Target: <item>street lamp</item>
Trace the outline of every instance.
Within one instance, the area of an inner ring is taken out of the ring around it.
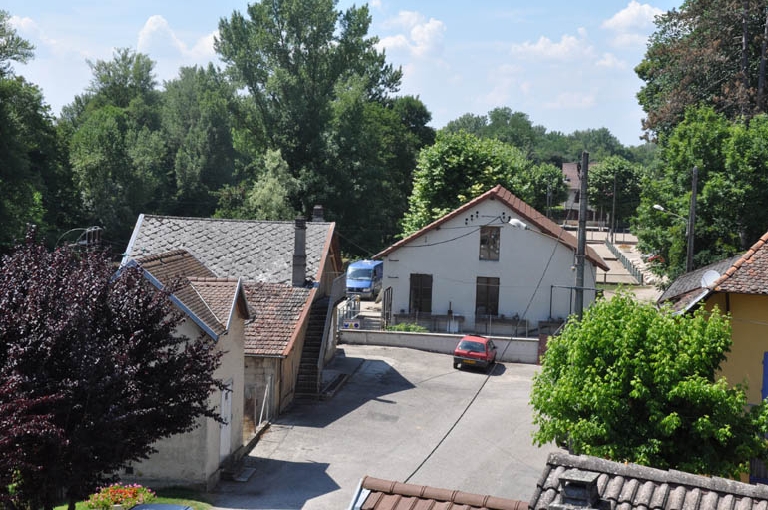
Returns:
[[[662,206],[658,204],[654,204],[653,209],[667,214],[677,218],[685,222],[686,226],[687,249],[686,264],[686,272],[692,271],[693,267],[694,230],[693,217],[687,218],[673,212],[667,210]]]

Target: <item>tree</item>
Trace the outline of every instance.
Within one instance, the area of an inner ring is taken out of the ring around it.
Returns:
[[[233,133],[235,126],[234,115],[237,102],[234,88],[219,71],[209,64],[207,68],[187,67],[180,69],[178,78],[165,83],[165,89],[162,95],[162,127],[173,169],[173,180],[166,183],[168,199],[161,207],[172,214],[184,216],[210,216],[216,208],[216,192],[226,185],[234,183],[236,171],[237,153],[234,146]]]
[[[673,277],[682,272],[686,258],[686,224],[677,217],[654,210],[652,205],[657,204],[680,216],[688,218],[691,193],[691,168],[698,167],[698,189],[694,230],[694,267],[700,267],[735,254],[746,249],[764,234],[768,223],[768,196],[765,192],[768,187],[768,153],[764,141],[768,133],[768,117],[764,114],[757,115],[748,122],[727,120],[723,114],[716,113],[712,107],[690,108],[685,117],[667,137],[660,153],[660,166],[649,173],[643,182],[641,200],[633,225],[643,253],[660,253],[667,262],[653,266],[657,272]]]
[[[610,156],[605,159],[600,160],[594,167],[590,166],[589,175],[589,202],[591,206],[616,215],[611,218],[612,226],[619,227],[634,215],[640,200],[641,185],[643,173],[643,169],[639,165],[631,163],[620,156]]]
[[[481,139],[465,132],[453,134],[440,131],[435,144],[420,151],[414,179],[413,191],[409,199],[409,209],[402,222],[403,235],[408,235],[500,183],[529,204],[544,208],[548,183],[555,203],[564,200],[567,192],[560,170],[549,165],[535,167],[519,149],[495,139]]]
[[[0,9],[0,78],[5,77],[12,73],[11,61],[26,63],[33,57],[34,46],[30,43],[18,35],[15,30],[10,24],[10,16],[7,11]]]
[[[765,405],[747,409],[745,389],[739,386],[729,387],[728,381],[715,375],[731,345],[729,320],[715,309],[710,314],[701,308],[692,316],[672,315],[668,309],[658,310],[651,304],[638,302],[626,293],[609,300],[599,301],[586,312],[582,321],[569,321],[561,335],[550,339],[540,373],[535,376],[531,396],[535,426],[534,441],[539,444],[555,441],[578,454],[585,454],[657,467],[714,475],[733,476],[745,471],[751,458],[765,456]]]
[[[118,49],[110,62],[100,61],[90,63],[94,76],[86,95],[78,97],[67,111],[64,122],[68,122],[70,164],[88,223],[104,227],[106,233],[119,244],[127,241],[136,217],[140,212],[160,210],[169,194],[165,185],[168,165],[167,148],[161,127],[160,96],[156,90],[152,70],[154,63],[145,55],[126,49]]]
[[[49,107],[44,102],[40,89],[19,76],[14,77],[9,60],[25,62],[32,58],[32,46],[17,35],[10,25],[7,13],[0,10],[0,223],[3,227],[0,231],[0,253],[10,250],[18,240],[23,239],[27,224],[35,224],[44,232],[62,227],[69,228],[70,221],[77,215],[77,202],[74,198],[71,174],[63,162],[64,158]]]
[[[688,0],[678,10],[674,9],[656,18],[656,32],[651,36],[644,59],[634,70],[645,83],[638,94],[638,100],[647,116],[643,123],[647,138],[663,140],[683,118],[687,108],[695,106],[710,106],[730,120],[766,111],[765,83],[765,33],[767,20],[764,2]]]
[[[102,252],[74,253],[65,247],[49,253],[29,234],[26,243],[1,261],[0,276],[0,427],[9,428],[14,437],[0,439],[0,493],[8,499],[11,488],[17,501],[31,508],[52,508],[63,491],[71,507],[128,462],[148,457],[156,440],[194,429],[198,415],[221,419],[207,404],[211,389],[223,387],[212,375],[221,358],[210,338],[189,339],[175,334],[181,316],[172,308],[168,294],[149,285],[138,268],[125,267],[117,276],[109,257]],[[32,427],[20,429],[12,424],[30,417]]]
[[[292,205],[307,215],[316,203],[326,203],[329,215],[334,215],[334,207],[326,202],[342,203],[347,191],[340,183],[349,180],[349,167],[338,168],[331,146],[334,105],[340,94],[349,87],[362,89],[365,102],[384,102],[399,86],[402,73],[386,63],[384,54],[376,49],[377,38],[367,36],[371,21],[367,6],[352,7],[343,12],[335,10],[336,0],[278,0],[258,2],[248,5],[248,18],[237,12],[220,21],[216,47],[232,76],[248,90],[257,118],[248,124],[254,129],[263,130],[252,134],[255,139],[265,139],[269,149],[279,150],[293,177],[302,180],[301,194],[292,197]],[[361,203],[355,203],[359,209],[365,206]],[[339,211],[337,218],[346,219]],[[357,138],[361,145],[367,141]],[[365,167],[367,162],[361,161],[360,166]]]

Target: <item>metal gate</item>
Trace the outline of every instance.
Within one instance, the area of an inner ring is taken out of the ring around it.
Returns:
[[[392,296],[393,290],[391,286],[388,286],[383,292],[381,314],[381,326],[382,330],[387,330],[388,326],[392,324]]]

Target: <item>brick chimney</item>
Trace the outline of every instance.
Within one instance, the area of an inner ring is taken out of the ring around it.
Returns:
[[[577,510],[598,509],[602,508],[597,487],[597,480],[600,474],[590,471],[585,471],[577,469],[570,469],[559,475],[561,502],[557,503],[552,503],[548,506],[548,510]]]
[[[298,287],[303,287],[306,282],[306,221],[302,218],[295,218],[295,234],[292,273],[292,285]]]
[[[324,222],[323,211],[323,206],[318,204],[313,207],[312,220],[314,222]]]

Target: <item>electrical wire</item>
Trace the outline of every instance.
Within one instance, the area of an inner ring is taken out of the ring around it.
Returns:
[[[405,480],[407,484],[431,458],[445,441],[466,414],[477,399],[495,370],[495,365],[488,373],[481,384],[462,412],[438,442],[422,461]],[[522,315],[520,316],[520,320],[524,320],[525,315],[529,309],[538,292],[544,277],[547,271],[557,249],[560,244],[560,240],[564,229],[561,227],[558,237],[546,236],[556,240],[553,246],[553,249],[534,290]],[[499,357],[503,358],[511,343],[507,341],[507,344]],[[568,221],[572,210],[569,209],[565,220]]]

